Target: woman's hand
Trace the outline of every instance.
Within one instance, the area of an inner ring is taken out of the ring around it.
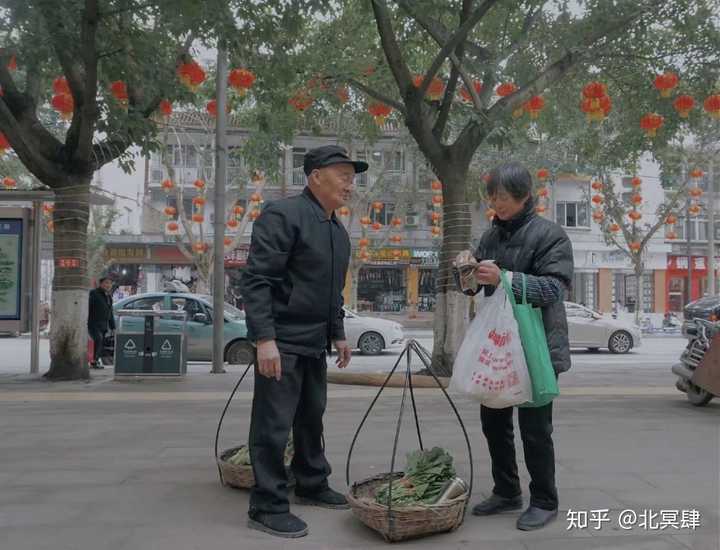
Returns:
[[[501,270],[494,262],[484,260],[479,263],[474,272],[475,278],[478,284],[498,286],[500,284]]]

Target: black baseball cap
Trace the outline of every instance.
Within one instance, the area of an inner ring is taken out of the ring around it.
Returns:
[[[367,162],[361,161],[354,161],[348,156],[347,152],[343,147],[335,145],[326,145],[311,150],[306,153],[304,157],[304,164],[303,166],[305,175],[309,176],[314,169],[322,168],[331,165],[345,163],[353,165],[355,173],[361,173],[367,171],[369,166]]]

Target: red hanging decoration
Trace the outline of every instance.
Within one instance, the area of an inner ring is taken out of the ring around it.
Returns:
[[[384,103],[378,102],[373,102],[368,105],[368,111],[373,117],[377,125],[382,126],[385,122],[387,118],[392,112],[392,108]]]
[[[234,207],[233,211],[236,216],[242,216],[245,212],[245,208],[242,206],[238,205]]]
[[[197,196],[192,199],[192,204],[197,207],[202,207],[206,204],[206,200],[203,196]]]
[[[382,229],[383,227],[383,225],[382,224],[378,222],[374,222],[371,227],[374,231],[378,231]]]
[[[174,184],[171,179],[166,179],[162,181],[161,187],[167,192],[168,192],[174,188]]]
[[[460,95],[463,101],[467,103],[472,103],[472,95],[464,85],[460,90]],[[473,83],[473,87],[475,91],[478,96],[480,95],[483,89],[483,84],[479,81],[475,80]]]
[[[359,246],[362,248],[369,246],[370,242],[368,238],[361,238],[358,242]]]
[[[159,110],[163,117],[168,118],[172,115],[173,109],[172,103],[166,99],[162,99],[159,104]]]
[[[7,69],[12,72],[13,72],[18,69],[17,68],[17,63],[16,56],[13,54],[10,58],[10,59],[7,65]]]
[[[67,79],[63,76],[59,76],[54,79],[52,85],[54,94],[67,95],[71,95],[71,91]]]
[[[645,133],[648,137],[655,137],[659,128],[663,125],[664,121],[664,117],[656,113],[648,113],[642,117],[640,121],[640,127]]]
[[[0,132],[0,155],[4,154],[7,150],[11,148],[11,146],[4,133]]]
[[[666,239],[670,240],[674,240],[678,238],[678,234],[674,231],[668,231],[666,234]]]
[[[436,101],[442,97],[445,90],[445,86],[442,80],[436,77],[434,77],[431,81],[426,93],[426,94],[431,100]],[[418,75],[413,78],[413,83],[416,88],[420,87],[424,79],[424,75]]]
[[[544,186],[539,188],[537,193],[539,197],[543,198],[547,198],[549,195],[549,189]]]
[[[544,181],[548,178],[550,174],[549,170],[545,168],[542,168],[538,170],[536,174],[536,178],[540,181]]]
[[[432,203],[435,208],[438,208],[442,206],[443,202],[443,197],[440,195],[434,195],[432,198]]]
[[[299,112],[303,112],[311,107],[314,101],[312,97],[307,91],[301,90],[289,99],[288,102],[295,110]]]
[[[372,222],[371,218],[367,216],[363,216],[360,220],[361,225],[365,227],[369,226]]]
[[[636,206],[641,204],[643,202],[643,198],[642,197],[639,193],[636,193],[631,196],[631,203]]]
[[[705,99],[703,106],[705,111],[712,117],[716,119],[720,119],[720,94],[714,94]]]
[[[515,84],[511,82],[506,82],[508,83],[503,83],[498,86],[495,91],[498,96],[503,97],[509,96],[518,90],[518,88]]]
[[[203,223],[204,221],[204,216],[201,214],[194,214],[191,219],[192,219],[193,222],[198,223]]]
[[[442,183],[438,180],[433,180],[431,184],[431,188],[434,193],[441,193],[442,191]]]
[[[12,189],[16,188],[17,185],[16,180],[10,177],[4,177],[2,181],[2,184],[5,189]]]
[[[246,95],[247,91],[251,89],[256,79],[256,75],[249,70],[242,68],[238,69],[234,69],[229,72],[228,79],[228,85],[241,96]]]
[[[694,108],[695,102],[692,96],[686,95],[680,95],[674,100],[673,105],[674,108],[678,113],[681,118],[688,118],[690,111]]]
[[[603,222],[605,218],[605,214],[600,210],[595,210],[592,215],[593,221],[594,221],[599,224]]]
[[[60,115],[63,120],[68,120],[72,119],[74,108],[74,100],[71,94],[55,94],[51,99],[51,105]]]
[[[436,238],[441,236],[441,228],[437,226],[432,226],[431,229],[431,233],[433,237],[437,237]]]
[[[608,228],[610,232],[615,233],[619,232],[621,229],[620,225],[616,223],[612,223]]]
[[[669,214],[666,218],[664,223],[667,225],[673,225],[677,223],[678,219],[674,214]]]
[[[689,214],[692,216],[697,216],[702,211],[701,206],[697,204],[692,204],[688,209]]]
[[[543,97],[537,95],[531,97],[523,106],[524,110],[529,113],[530,118],[534,119],[538,118],[540,113],[545,107],[545,101]]]
[[[631,179],[631,185],[633,188],[637,188],[641,186],[642,184],[642,180],[640,177],[636,176]]]
[[[392,218],[391,223],[392,226],[397,228],[403,225],[403,222],[401,218],[394,217],[396,218]]]
[[[598,180],[596,180],[592,182],[591,187],[593,190],[598,191],[602,190],[603,186],[602,182]]]
[[[169,222],[166,227],[167,227],[167,230],[171,232],[177,232],[179,229],[179,224],[176,222]]]
[[[251,221],[255,221],[260,215],[260,210],[256,209],[253,209],[250,213],[250,215],[249,216]]]
[[[206,184],[205,183],[202,179],[196,179],[193,184],[194,187],[199,190],[203,190],[204,189]]]
[[[639,241],[635,241],[628,244],[631,251],[636,253],[640,251],[642,247],[642,245]]]
[[[384,205],[381,201],[376,201],[372,203],[372,207],[375,212],[375,213],[379,214],[383,209]]]
[[[654,82],[654,86],[659,90],[662,97],[670,97],[672,90],[678,85],[679,81],[678,75],[670,71],[664,73],[656,76]]]
[[[689,194],[692,198],[697,199],[701,197],[704,193],[703,189],[698,187],[693,187],[689,189]]]
[[[128,97],[129,99],[126,83],[123,81],[119,80],[111,83],[110,87],[111,93],[113,96],[119,103],[122,107],[126,108],[128,104]]]
[[[338,214],[342,217],[346,217],[350,216],[351,212],[349,208],[347,207],[342,207],[338,210]]]
[[[601,195],[597,194],[595,196],[594,194],[591,200],[596,205],[601,205],[603,202],[603,198]]]
[[[690,178],[697,179],[699,179],[703,178],[704,174],[703,170],[697,168],[692,170],[689,174]]]
[[[168,206],[164,208],[164,212],[166,216],[171,217],[173,217],[177,215],[177,211],[176,207]]]
[[[632,210],[628,215],[631,220],[635,222],[639,221],[642,217],[642,214],[636,210]]]
[[[201,254],[205,253],[209,249],[209,245],[206,243],[199,243],[199,242],[194,244],[193,249],[197,253]]]
[[[239,222],[237,219],[231,218],[226,222],[226,226],[231,229],[235,229],[239,226]]]
[[[225,237],[223,242],[225,247],[229,247],[233,243],[233,239],[229,237]]]
[[[542,215],[543,214],[547,211],[547,207],[543,204],[541,204],[537,206],[536,205],[535,212]]]
[[[593,81],[584,86],[582,92],[582,98],[580,106],[581,111],[585,113],[589,122],[600,122],[608,116],[612,106],[611,100],[607,93],[607,87],[603,82]]]
[[[196,92],[200,85],[205,81],[206,77],[205,71],[202,68],[196,61],[193,60],[188,63],[183,63],[177,67],[177,73],[180,80],[191,92]]]

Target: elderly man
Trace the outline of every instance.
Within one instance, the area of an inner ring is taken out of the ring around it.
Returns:
[[[112,306],[113,304],[111,292],[113,285],[113,281],[108,277],[101,277],[98,283],[98,287],[90,291],[89,297],[88,318],[87,324],[89,333],[94,345],[93,361],[89,364],[91,368],[100,369],[104,368],[102,361],[102,356],[104,348],[104,341],[106,333],[110,330],[115,330],[115,325]]]
[[[307,535],[307,525],[289,511],[287,479],[284,463],[284,450],[292,427],[295,452],[291,467],[296,481],[296,502],[335,509],[348,508],[345,496],[329,488],[327,479],[331,470],[324,453],[322,420],[326,404],[326,356],[333,342],[338,354],[336,365],[344,369],[350,361],[351,353],[344,335],[342,293],[352,248],[347,232],[333,213],[350,199],[355,174],[366,171],[367,163],[350,159],[342,146],[324,146],[309,151],[304,157],[304,169],[308,183],[302,194],[270,203],[255,222],[247,266],[241,278],[249,336],[257,345],[257,360],[249,444],[256,484],[251,495],[248,526],[280,537],[293,538]]]

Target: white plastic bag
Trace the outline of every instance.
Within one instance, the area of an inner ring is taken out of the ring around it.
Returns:
[[[478,306],[476,316],[470,324],[457,354],[450,383],[451,390],[471,396],[490,408],[503,408],[522,404],[532,399],[532,388],[516,321],[513,315],[512,306],[502,288],[498,287],[491,297],[481,297],[482,292],[475,297]]]

